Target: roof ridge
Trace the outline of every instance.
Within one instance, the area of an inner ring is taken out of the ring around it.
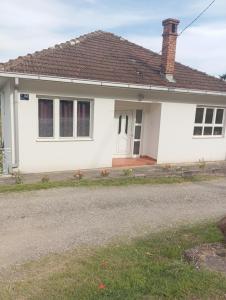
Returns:
[[[9,66],[17,66],[21,63],[27,58],[31,58],[38,55],[43,54],[48,51],[57,49],[62,48],[68,45],[73,45],[71,46],[78,44],[84,40],[88,38],[91,38],[100,34],[107,34],[112,36],[115,38],[119,39],[120,41],[124,41],[128,43],[151,53],[157,56],[161,56],[156,52],[130,41],[127,39],[121,36],[115,34],[111,32],[101,30],[97,30],[86,34],[81,35],[78,37],[76,37],[64,42],[55,44],[54,46],[51,46],[35,52],[26,54],[26,55],[19,56],[14,59],[9,59],[7,62],[3,63],[3,68]]]
[[[0,67],[3,67],[3,69],[8,66],[13,66],[13,67],[17,66],[21,63],[28,58],[32,58],[38,55],[47,54],[49,54],[49,51],[54,50],[61,49],[66,46],[68,45],[75,46],[77,43],[77,45],[84,40],[88,38],[90,38],[101,33],[108,33],[101,30],[97,30],[86,34],[81,35],[78,37],[76,37],[64,42],[56,44],[47,48],[45,48],[41,50],[26,54],[27,55],[19,56],[14,59],[10,59],[6,62],[4,63],[0,63]]]
[[[136,45],[135,46],[140,48],[146,51],[150,52],[155,55],[159,57],[163,56],[158,53],[154,51],[143,46],[139,45],[134,42],[129,41],[129,40],[122,37],[114,34],[113,33],[109,33],[116,37],[120,38],[120,40],[123,40],[127,42],[132,45]],[[213,79],[222,81],[225,83],[225,80],[223,80],[220,78],[218,78],[205,72],[189,66],[182,63],[178,61],[175,61],[175,63],[181,65],[182,67],[186,67],[192,70],[200,73]]]
[[[205,72],[189,66],[182,63],[178,61],[175,61],[175,63],[182,66],[182,67],[186,67],[192,70],[200,73],[213,79],[218,80],[225,82],[225,80],[223,80],[220,78],[218,78]],[[126,38],[125,41],[129,42],[131,44],[143,49],[143,50],[148,51],[155,55],[159,57],[163,56],[158,53],[150,49],[144,47],[128,40]]]
[[[182,67],[186,67],[194,71],[199,72],[199,73],[209,77],[209,78],[214,79],[218,81],[223,82],[225,85],[226,83],[226,81],[220,78],[218,78],[203,71],[199,70],[195,68],[193,68],[178,61],[175,61],[175,63],[182,66]],[[129,40],[117,35],[110,33],[111,34],[115,37],[120,38],[120,40],[123,40],[129,43],[130,44],[140,48],[157,56],[159,57],[163,56],[158,53],[150,49],[146,48],[143,46],[142,46],[130,41]]]
[[[158,53],[150,49],[146,48],[143,46],[139,45],[134,42],[132,42],[126,38],[123,37],[113,33],[105,31],[101,31],[102,33],[106,33],[111,35],[115,37],[116,38],[121,39],[119,40],[124,41],[128,43],[144,50],[150,52],[155,55],[159,57],[160,57],[162,56]]]

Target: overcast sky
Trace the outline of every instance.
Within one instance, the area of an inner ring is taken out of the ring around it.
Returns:
[[[161,22],[164,18],[173,17],[181,20],[180,29],[182,29],[209,4],[211,0],[110,0],[47,0],[43,1],[31,0],[3,0],[1,4],[0,31],[0,62],[36,51],[73,38],[85,33],[91,32],[99,29],[112,32],[148,48],[158,52],[161,50],[162,35],[162,27]],[[177,60],[185,64],[214,75],[219,75],[226,72],[226,0],[216,0],[215,4],[206,13],[202,18],[191,27],[178,39]]]

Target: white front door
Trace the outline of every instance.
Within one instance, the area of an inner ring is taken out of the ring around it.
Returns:
[[[116,111],[115,114],[115,124],[116,142],[116,146],[115,155],[117,156],[124,157],[128,157],[132,156],[132,143],[133,135],[132,137],[133,128],[132,119],[133,121],[133,116],[131,111]]]

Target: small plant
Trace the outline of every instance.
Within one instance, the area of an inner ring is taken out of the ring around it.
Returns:
[[[50,180],[49,176],[46,175],[42,177],[41,182],[44,183],[48,183]]]
[[[15,180],[15,184],[22,184],[23,183],[23,179],[21,174],[19,170],[18,172],[13,173],[12,176],[13,176]]]
[[[175,171],[178,175],[179,173],[181,177],[182,175],[182,178],[185,170],[183,167],[179,166],[175,168]]]
[[[101,170],[100,175],[103,177],[108,177],[110,173],[109,170],[103,169],[105,170]]]
[[[79,169],[73,176],[75,179],[80,180],[84,177],[84,175]]]
[[[175,171],[179,172],[184,170],[183,169],[181,166],[179,166],[175,168]]]
[[[200,160],[199,161],[199,168],[203,170],[204,170],[206,166],[206,161],[205,163],[204,159]]]
[[[172,167],[170,164],[165,164],[160,167],[165,171],[170,171]]]
[[[123,172],[124,176],[132,176],[134,171],[132,170],[134,169],[124,169]]]

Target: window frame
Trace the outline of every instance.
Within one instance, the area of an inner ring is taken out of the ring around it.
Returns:
[[[59,138],[62,139],[70,139],[74,138],[75,134],[74,129],[75,131],[74,120],[74,116],[75,110],[74,105],[75,107],[75,101],[73,100],[68,99],[66,100],[62,98],[63,99],[59,99],[59,119],[58,117],[59,121],[58,119],[59,123]],[[73,121],[72,136],[61,136],[61,104],[60,102],[62,101],[69,101],[73,103],[73,107],[72,116]]]
[[[74,130],[74,134],[76,139],[83,140],[83,139],[92,138],[93,136],[93,104],[92,100],[84,99],[77,99],[76,102],[76,119],[73,123],[75,127]],[[77,129],[78,123],[77,113],[78,104],[79,100],[81,102],[89,102],[90,104],[90,114],[89,131],[89,136],[79,136],[78,133],[78,127]]]
[[[46,97],[39,97],[37,103],[37,133],[38,139],[43,140],[54,140],[55,134],[55,103],[54,99]],[[52,101],[53,109],[53,135],[48,137],[40,136],[39,123],[40,119],[39,118],[39,100],[43,100]]]
[[[144,110],[139,108],[134,110],[134,118],[133,138],[132,157],[139,157],[141,155],[142,149],[143,130],[144,114]],[[134,154],[135,147],[135,143],[139,143],[138,142],[140,143],[139,148],[139,152],[138,154]],[[136,127],[140,127],[140,137],[139,139],[135,137],[136,129]],[[141,119],[139,122],[137,119],[137,112],[140,111],[141,113]]]
[[[37,136],[36,141],[91,141],[93,140],[94,124],[94,99],[81,98],[63,97],[52,97],[38,96],[37,94],[37,119],[38,125]],[[39,134],[39,115],[38,110],[39,112],[38,106],[39,100],[43,99],[49,100],[53,101],[53,137],[40,137]],[[60,101],[73,101],[73,136],[69,137],[66,137],[60,136]],[[78,103],[79,101],[88,102],[90,103],[90,121],[89,136],[82,137],[78,136],[77,135],[77,109]]]
[[[193,138],[197,139],[213,138],[224,138],[225,134],[225,121],[226,117],[225,115],[226,111],[225,107],[219,106],[198,106],[200,105],[196,106],[194,122],[193,127]],[[198,108],[202,108],[204,109],[202,123],[195,123],[197,110]],[[206,113],[208,109],[213,109],[213,114],[212,123],[206,123]],[[223,114],[222,123],[216,123],[217,110],[223,110]],[[218,127],[222,128],[222,134],[220,135],[214,135],[214,130],[217,126]],[[195,136],[194,131],[196,127],[201,127],[202,129],[202,134],[200,135],[196,135]],[[204,132],[205,128],[212,128],[212,133],[207,135],[204,135]]]

